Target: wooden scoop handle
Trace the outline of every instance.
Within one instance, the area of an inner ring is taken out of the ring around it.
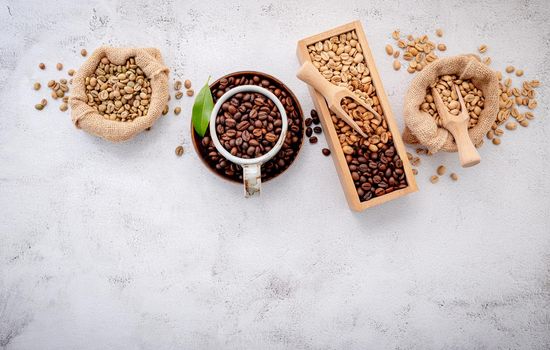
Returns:
[[[300,67],[297,73],[298,78],[314,88],[316,90],[326,99],[328,104],[331,109],[334,104],[334,98],[337,91],[338,93],[338,88],[324,78],[311,62],[307,61]]]
[[[480,163],[480,156],[477,150],[473,144],[469,136],[468,131],[469,116],[460,91],[457,88],[457,92],[461,106],[461,113],[458,115],[452,115],[444,104],[438,92],[435,88],[432,88],[432,93],[438,113],[442,119],[443,125],[453,136],[458,150],[460,163],[462,167],[470,167]]]

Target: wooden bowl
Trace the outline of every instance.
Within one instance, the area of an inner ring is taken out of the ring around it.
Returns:
[[[255,71],[240,71],[238,72],[230,73],[218,79],[210,85],[211,90],[218,85],[222,79],[237,78],[243,76],[253,75],[257,76],[261,79],[266,79],[274,83],[280,90],[285,91],[292,100],[300,121],[299,141],[295,150],[295,154],[288,164],[279,172],[273,175],[262,177],[262,182],[266,182],[282,174],[291,166],[298,156],[304,141],[304,118],[302,110],[298,100],[291,90],[283,83],[278,79],[268,74]],[[208,160],[204,152],[204,147],[201,142],[202,138],[195,131],[191,121],[191,138],[196,152],[204,165],[217,175],[234,183],[242,184],[243,181],[234,176],[229,176],[222,172],[216,169],[214,165]],[[266,163],[266,164],[277,159],[277,155],[273,159]],[[214,96],[214,101],[215,103],[218,97]]]

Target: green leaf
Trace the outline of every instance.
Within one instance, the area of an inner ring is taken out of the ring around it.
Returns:
[[[192,111],[192,123],[197,133],[203,138],[208,128],[210,118],[214,105],[213,98],[209,86],[209,84],[210,76],[205,84],[196,96]]]

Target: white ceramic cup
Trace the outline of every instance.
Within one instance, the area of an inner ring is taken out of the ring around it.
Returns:
[[[281,102],[273,93],[266,89],[255,85],[243,85],[234,88],[226,92],[216,103],[211,113],[209,127],[212,140],[218,152],[228,160],[243,167],[243,177],[245,198],[260,192],[261,186],[261,165],[275,156],[281,148],[285,139],[288,127],[288,121],[286,112]],[[280,112],[282,120],[281,132],[277,141],[273,148],[268,152],[260,157],[247,159],[234,156],[223,147],[218,138],[216,127],[216,119],[219,111],[223,104],[238,93],[259,93],[267,97],[273,102]]]

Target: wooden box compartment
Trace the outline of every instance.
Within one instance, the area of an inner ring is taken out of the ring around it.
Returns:
[[[361,85],[362,92],[371,97],[375,94],[378,100],[379,114],[384,118],[392,138],[394,147],[402,162],[407,185],[403,188],[395,189],[391,192],[375,196],[368,200],[364,201],[360,198],[352,176],[352,172],[349,167],[335,126],[328,106],[322,95],[309,86],[309,90],[323,127],[327,141],[332,152],[332,157],[349,205],[352,210],[361,211],[368,208],[408,194],[418,190],[410,163],[407,157],[401,135],[392,113],[387,96],[383,88],[376,66],[360,21],[355,21],[333,29],[298,41],[297,54],[301,64],[307,61],[315,63],[310,54],[309,48],[315,49],[315,44],[320,46],[335,37],[339,38],[342,34],[355,33],[355,45],[361,45],[363,59],[355,53],[355,60],[351,65],[355,65],[353,69],[358,69],[358,64],[363,63],[370,72],[370,81],[367,80],[366,85]],[[333,83],[338,83],[338,79],[331,81],[331,74],[329,71],[324,77]],[[372,84],[371,90],[363,87]],[[322,62],[326,62],[327,55],[325,54]],[[312,55],[320,54],[318,51]]]

